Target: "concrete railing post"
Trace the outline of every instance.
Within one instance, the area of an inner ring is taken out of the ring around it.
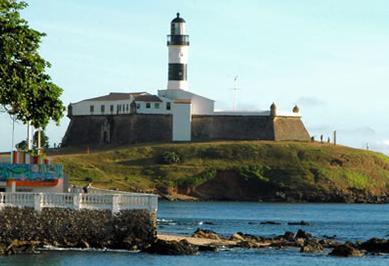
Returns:
[[[80,210],[81,206],[81,201],[82,197],[81,193],[74,193],[73,196],[73,209],[76,210]]]
[[[41,212],[43,203],[43,193],[37,193],[39,194],[34,194],[34,210],[38,212]]]
[[[120,196],[122,195],[112,195],[112,205],[111,209],[112,213],[118,213],[120,210],[119,201],[120,203]]]

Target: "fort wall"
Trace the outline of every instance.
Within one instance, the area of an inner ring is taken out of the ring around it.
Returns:
[[[73,116],[63,140],[63,146],[103,145],[105,144],[122,145],[150,142],[172,142],[172,114],[124,114],[115,116]],[[192,140],[196,141],[219,140],[256,140],[293,141],[309,141],[310,137],[300,117],[244,116],[220,115],[192,115],[191,132]]]

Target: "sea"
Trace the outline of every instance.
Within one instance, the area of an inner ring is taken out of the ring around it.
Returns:
[[[302,229],[316,236],[330,236],[342,241],[363,241],[374,237],[389,238],[389,204],[380,205],[358,204],[326,204],[308,203],[304,204],[288,203],[219,202],[171,202],[163,201],[159,203],[158,218],[158,231],[164,233],[190,235],[198,228],[209,229],[226,236],[236,232],[240,232],[264,236],[275,236],[280,235],[287,231],[295,231]],[[233,249],[223,249],[216,252],[203,252],[196,256],[165,256],[123,251],[97,250],[44,250],[36,254],[17,255],[5,257],[0,257],[0,265],[90,265],[94,266],[103,265],[197,265],[207,266],[236,265],[310,265],[367,265],[372,266],[389,265],[389,255],[371,255],[355,258],[340,258],[328,256],[329,250],[314,254],[302,254],[295,248],[289,248],[243,249],[235,248]],[[297,222],[304,221],[310,224],[305,226],[297,225],[288,225],[288,222]],[[266,221],[274,221],[280,224],[260,224]]]

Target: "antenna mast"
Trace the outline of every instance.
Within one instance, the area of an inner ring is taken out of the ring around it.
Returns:
[[[234,78],[234,87],[232,88],[233,92],[233,105],[232,107],[233,111],[236,111],[237,99],[236,100],[237,96],[237,92],[239,89],[237,86],[237,82],[238,76],[237,74]]]

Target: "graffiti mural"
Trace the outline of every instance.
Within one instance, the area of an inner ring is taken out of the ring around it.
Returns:
[[[63,166],[56,164],[51,165],[39,164],[0,164],[0,181],[5,181],[9,179],[20,180],[28,180],[35,181],[51,180],[63,178]]]

